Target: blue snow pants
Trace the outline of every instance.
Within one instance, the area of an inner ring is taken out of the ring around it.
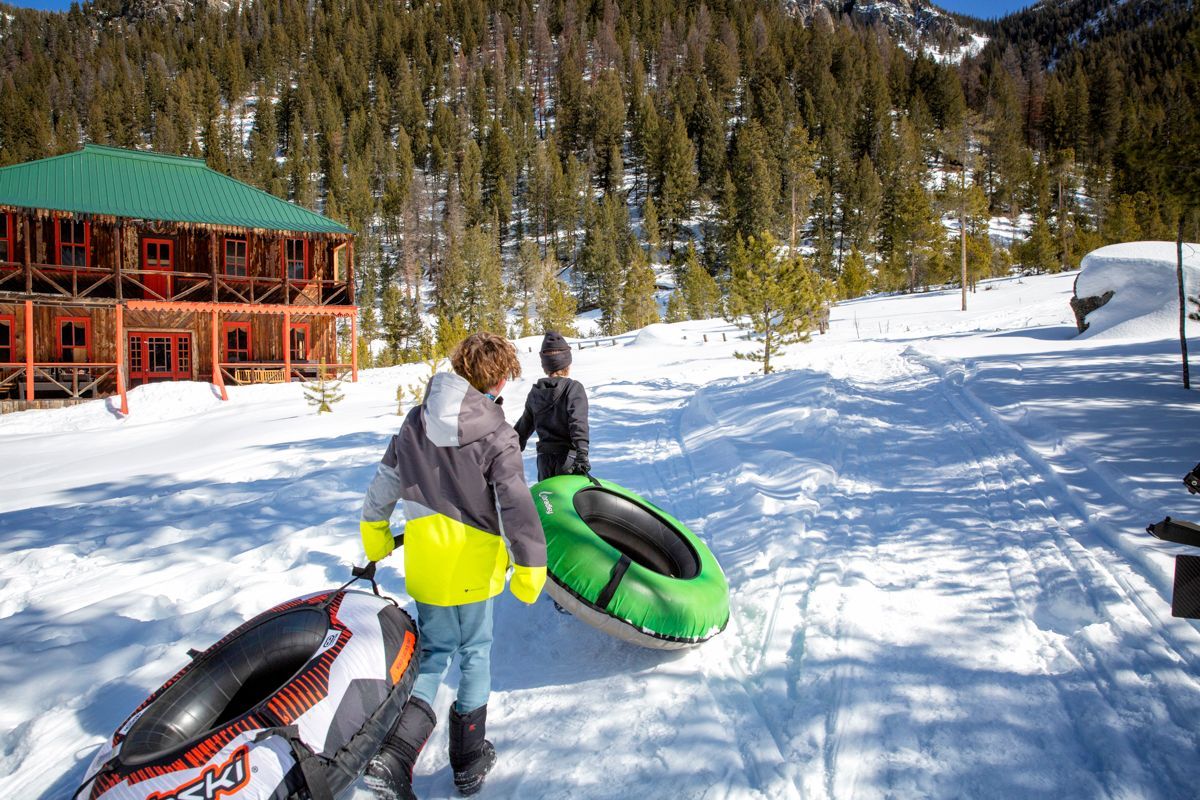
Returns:
[[[490,654],[493,638],[493,598],[484,601],[458,606],[438,606],[417,602],[418,623],[421,640],[421,657],[419,671],[412,693],[432,706],[443,678],[454,656],[459,655],[460,678],[455,706],[459,714],[466,714],[486,704],[490,693]]]

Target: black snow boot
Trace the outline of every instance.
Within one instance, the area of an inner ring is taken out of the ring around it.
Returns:
[[[456,788],[464,796],[473,795],[481,789],[486,775],[496,763],[496,753],[492,744],[485,739],[486,704],[466,714],[460,714],[452,704],[449,734],[449,756]]]
[[[385,739],[378,754],[370,761],[365,772],[364,781],[380,800],[418,800],[412,788],[413,769],[418,756],[436,724],[436,717],[431,707],[418,697],[410,697],[394,727]]]

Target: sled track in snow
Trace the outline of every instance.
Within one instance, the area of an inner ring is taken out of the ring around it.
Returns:
[[[1000,504],[1038,504],[1047,523],[1044,533],[1098,618],[1088,625],[1108,625],[1122,633],[1122,638],[1142,638],[1152,645],[1161,631],[1161,652],[1152,666],[1144,663],[1100,647],[1094,638],[1076,632],[1050,636],[1034,618],[1029,618],[1044,644],[1074,663],[1087,680],[1086,689],[1060,675],[1051,680],[1081,742],[1098,733],[1096,702],[1086,697],[1090,690],[1110,713],[1126,723],[1142,714],[1147,703],[1161,702],[1178,732],[1144,731],[1149,737],[1124,736],[1119,742],[1109,738],[1103,752],[1109,761],[1116,757],[1120,765],[1105,764],[1095,755],[1090,767],[1111,797],[1129,792],[1131,782],[1152,794],[1155,783],[1146,772],[1174,776],[1179,787],[1196,777],[1182,772],[1157,739],[1166,745],[1174,732],[1195,739],[1196,680],[1186,672],[1187,663],[1198,663],[1194,648],[1173,635],[1166,610],[1152,607],[1163,600],[1156,591],[1148,597],[1130,583],[1131,576],[1118,557],[1107,562],[1072,534],[1072,530],[1099,540],[1102,548],[1116,556],[1128,555],[1119,547],[1112,553],[1116,537],[1106,525],[1094,522],[1087,500],[1079,497],[1058,470],[1086,472],[1093,478],[1089,485],[1106,489],[1103,505],[1129,508],[1129,497],[1115,485],[1107,473],[1057,447],[1054,464],[1047,461],[966,386],[966,372],[960,367],[948,367],[931,359],[914,355],[912,360],[927,367],[938,379],[940,393],[966,424],[979,434],[978,442],[964,438],[964,443],[975,453],[992,523],[996,527],[996,486],[1004,488]],[[1041,583],[1045,559],[1032,552],[1025,529],[1005,538],[1023,549]],[[1136,609],[1149,635],[1135,631],[1116,613],[1129,606]],[[986,453],[1011,452],[1029,470],[979,452],[979,442],[986,443]],[[1177,672],[1175,686],[1164,685],[1156,676]],[[1139,675],[1140,685],[1134,686],[1120,675],[1128,671]],[[1177,697],[1179,687],[1191,690],[1191,697]],[[1013,582],[1014,596],[1021,597],[1022,589]],[[1019,519],[1017,514],[1004,514],[1005,521]]]

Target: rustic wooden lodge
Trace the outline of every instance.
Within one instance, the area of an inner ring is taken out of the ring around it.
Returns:
[[[310,379],[320,370],[357,377],[352,232],[342,225],[209,169],[203,160],[85,144],[81,151],[0,169],[0,405],[13,409],[116,394],[127,414],[126,388],[154,381],[210,380],[225,397],[225,384]],[[339,318],[351,328],[350,363],[339,363],[337,330]]]

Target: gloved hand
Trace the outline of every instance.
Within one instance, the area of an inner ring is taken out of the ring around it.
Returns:
[[[572,469],[572,473],[578,475],[583,475],[590,472],[590,463],[587,449],[577,449]]]
[[[510,591],[519,600],[527,604],[533,604],[537,599],[544,585],[546,578],[546,567],[529,567],[515,564],[509,584]]]
[[[374,521],[368,521],[362,520],[360,524],[360,532],[366,556],[371,561],[379,561],[392,553],[396,545],[388,520]]]

